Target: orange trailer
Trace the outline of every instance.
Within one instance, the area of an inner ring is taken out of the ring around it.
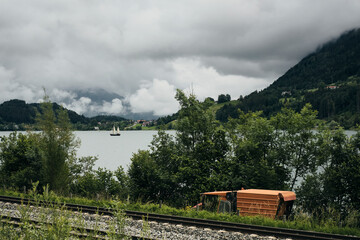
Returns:
[[[279,218],[285,216],[289,216],[296,196],[294,192],[288,191],[253,189],[246,189],[248,190],[226,191],[206,192],[201,194],[201,205],[202,209],[212,210],[219,212],[233,212],[242,215],[261,215],[272,218]]]

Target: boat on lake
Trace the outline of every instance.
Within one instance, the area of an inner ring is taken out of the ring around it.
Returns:
[[[120,134],[121,136],[120,131],[118,126],[116,130],[115,129],[115,125],[110,133],[110,136],[120,136]]]

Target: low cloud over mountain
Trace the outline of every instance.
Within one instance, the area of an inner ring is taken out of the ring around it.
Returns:
[[[302,58],[322,44],[338,36],[343,32],[360,26],[360,2],[356,0],[339,1],[335,0],[312,1],[308,0],[283,1],[275,0],[204,1],[200,0],[179,2],[159,0],[153,1],[105,1],[35,0],[30,2],[25,0],[3,0],[0,6],[0,96],[0,102],[15,98],[23,99],[29,102],[37,102],[41,100],[44,86],[52,99],[80,113],[91,115],[97,113],[114,114],[150,112],[156,115],[171,114],[179,109],[174,97],[175,89],[179,88],[188,92],[192,91],[201,99],[208,97],[217,98],[218,94],[227,93],[235,98],[266,87]],[[97,99],[86,94],[104,90],[110,98]]]

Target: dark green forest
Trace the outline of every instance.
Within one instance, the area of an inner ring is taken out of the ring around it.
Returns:
[[[238,109],[245,112],[253,111],[262,111],[265,117],[269,117],[274,115],[280,111],[284,107],[288,107],[298,112],[308,102],[319,112],[318,117],[329,122],[333,121],[348,129],[354,127],[360,123],[360,30],[356,29],[345,33],[337,39],[327,43],[319,48],[313,53],[303,59],[267,88],[261,91],[256,91],[244,97],[240,97],[235,104],[228,104],[219,109],[216,116],[219,121],[226,122],[229,117],[239,117]]]

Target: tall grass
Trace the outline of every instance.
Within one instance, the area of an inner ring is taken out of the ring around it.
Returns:
[[[131,203],[130,201],[108,200],[99,200],[80,198],[69,198],[58,196],[51,192],[50,193],[45,189],[41,195],[35,193],[36,189],[30,191],[29,194],[21,194],[10,191],[0,191],[0,194],[5,195],[36,199],[38,201],[44,201],[60,203],[69,203],[87,205],[111,208],[115,209],[116,221],[109,224],[114,227],[109,229],[114,233],[115,229],[123,231],[125,222],[125,217],[124,210],[129,210],[188,217],[221,221],[226,221],[240,223],[251,224],[275,227],[303,230],[323,232],[336,234],[360,236],[360,229],[356,227],[358,224],[357,219],[359,219],[360,214],[356,211],[341,223],[336,213],[330,211],[326,213],[326,217],[319,219],[313,217],[300,211],[295,211],[292,220],[275,220],[261,216],[239,216],[232,214],[216,213],[205,211],[197,211],[189,207],[182,209],[175,208],[162,204],[162,205],[151,203],[143,204],[139,202]],[[62,224],[66,226],[70,225],[66,221],[67,216],[64,209],[59,209],[63,214],[59,216],[55,215],[57,223],[53,228]],[[3,226],[0,230],[5,235],[12,231],[10,226]],[[61,232],[57,233],[54,228],[50,230],[59,235]],[[50,206],[51,210],[59,206]],[[143,230],[147,232],[146,223]],[[28,215],[24,214],[25,219]],[[78,222],[83,221],[78,219]]]
[[[189,208],[185,209],[178,209],[163,205],[160,209],[159,205],[150,203],[146,204],[134,203],[136,204],[129,204],[125,206],[127,210],[132,210],[165,214],[204,219],[207,219],[221,221],[225,221],[248,224],[294,229],[329,233],[336,234],[360,236],[360,229],[355,227],[349,222],[342,223],[342,226],[339,226],[339,221],[336,215],[332,218],[327,215],[329,217],[319,220],[314,218],[307,214],[300,212],[295,213],[292,220],[276,220],[262,216],[238,216],[234,214],[218,213],[203,211],[197,211],[194,209]]]

